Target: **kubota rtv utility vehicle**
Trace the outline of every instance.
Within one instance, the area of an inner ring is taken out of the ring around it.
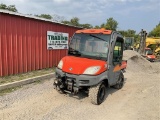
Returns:
[[[114,88],[120,89],[123,87],[124,81],[123,70],[125,69],[126,65],[126,61],[122,61],[124,41],[122,35],[117,32],[108,30],[100,29],[87,29],[83,30],[80,30],[76,31],[72,38],[70,43],[68,52],[68,56],[63,57],[60,61],[56,69],[56,78],[54,81],[54,86],[57,90],[58,92],[63,93],[67,92],[76,94],[77,93],[81,90],[87,90],[92,103],[95,104],[100,104],[104,101],[106,92],[106,87],[114,86]]]

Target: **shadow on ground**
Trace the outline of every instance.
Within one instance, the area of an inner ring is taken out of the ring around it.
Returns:
[[[88,97],[88,91],[85,91],[84,90],[80,91],[77,95],[69,94],[67,95],[70,97],[72,97],[76,99],[81,100],[87,97]],[[119,90],[112,87],[107,87],[106,90],[105,101],[110,94],[111,94],[111,95],[115,93],[115,92]],[[124,86],[127,80],[127,78],[124,78]]]

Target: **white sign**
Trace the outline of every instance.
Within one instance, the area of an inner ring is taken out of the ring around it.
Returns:
[[[47,49],[51,50],[52,49],[68,49],[68,40],[69,36],[68,33],[64,33],[58,32],[47,31]]]

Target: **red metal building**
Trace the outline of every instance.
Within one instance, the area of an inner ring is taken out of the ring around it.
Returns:
[[[0,11],[0,76],[3,76],[15,74],[22,73],[30,71],[37,70],[45,68],[49,68],[57,65],[60,59],[67,54],[67,50],[63,49],[64,50],[48,50],[47,47],[47,31],[61,32],[68,33],[70,38],[76,30],[81,29],[81,28],[76,27],[62,24],[62,23],[55,22],[45,19],[43,19],[26,15],[7,11],[1,10]]]

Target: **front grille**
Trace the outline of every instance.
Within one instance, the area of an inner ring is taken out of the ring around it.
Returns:
[[[89,80],[80,80],[80,83],[83,84],[89,84]]]
[[[70,81],[74,81],[75,83],[76,79],[71,77],[66,77],[66,80]]]

